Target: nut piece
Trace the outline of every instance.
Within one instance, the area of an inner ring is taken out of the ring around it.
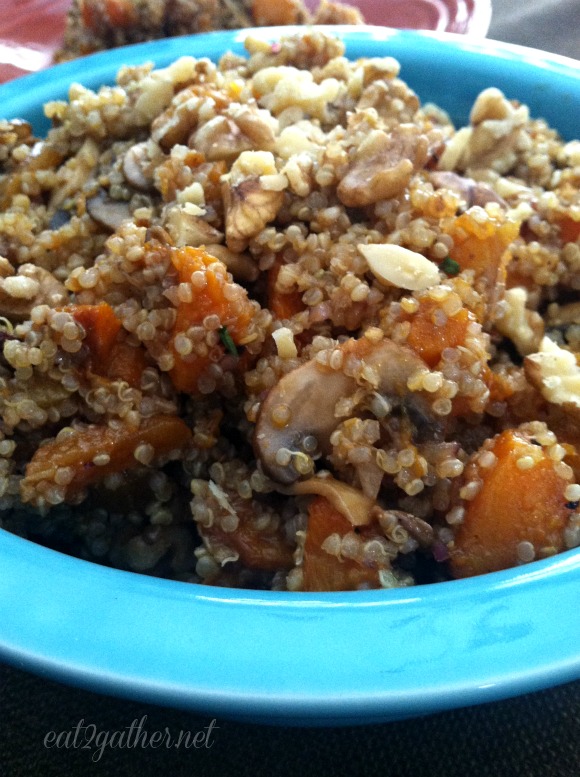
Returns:
[[[152,142],[148,142],[144,141],[131,146],[125,154],[123,160],[122,170],[125,178],[132,186],[141,191],[151,191],[154,187],[154,168],[163,160],[163,155],[160,148]]]
[[[541,392],[545,399],[554,404],[563,405],[575,408],[580,408],[580,368],[573,353],[560,347],[548,337],[544,337],[541,342],[539,352],[526,357],[524,363],[526,375],[532,384]]]
[[[273,150],[275,143],[275,136],[278,126],[278,122],[267,111],[258,109],[254,106],[243,106],[230,107],[226,115],[219,115],[201,125],[189,138],[188,145],[203,154],[210,161],[234,159],[242,152],[257,149],[268,151]]]
[[[358,244],[358,249],[367,261],[370,270],[377,279],[386,284],[413,291],[421,291],[441,283],[441,278],[437,265],[422,255],[398,245],[388,244]]]
[[[177,247],[190,246],[196,247],[220,242],[223,236],[221,232],[199,216],[197,212],[204,212],[192,203],[186,203],[167,208],[164,225]]]
[[[293,358],[297,357],[297,350],[292,330],[287,327],[283,327],[276,330],[271,334],[276,344],[278,355],[282,358]]]
[[[474,103],[470,117],[471,126],[459,130],[449,144],[438,165],[441,170],[457,169],[462,171],[466,170],[491,169],[503,176],[507,174],[516,162],[518,149],[525,133],[525,125],[529,118],[529,111],[527,107],[513,105],[497,88],[489,88],[481,92]]]
[[[544,333],[544,327],[542,317],[536,312],[525,308],[528,296],[525,288],[519,287],[514,287],[505,292],[506,311],[502,317],[495,322],[499,332],[510,339],[516,347],[521,356],[525,356],[537,350]]]
[[[233,165],[229,176],[222,185],[222,193],[226,214],[225,220],[227,245],[230,250],[239,252],[245,249],[250,239],[261,231],[269,222],[275,218],[283,203],[284,195],[282,188],[288,186],[286,177],[278,173],[273,154],[262,151],[246,151],[241,154]]]
[[[342,203],[348,207],[360,207],[372,204],[395,196],[407,186],[414,172],[423,166],[427,158],[428,140],[426,136],[418,133],[415,125],[401,124],[398,128],[389,134],[381,130],[373,130],[357,149],[350,167],[338,186],[337,193]]]
[[[266,190],[261,187],[259,178],[255,177],[248,179],[241,184],[232,188],[226,184],[223,189],[223,198],[226,211],[226,242],[231,251],[243,251],[246,247],[250,238],[259,233],[277,214],[283,203],[284,195],[281,191]]]
[[[334,102],[341,94],[345,90],[345,86],[335,78],[325,78],[318,84],[309,70],[302,70],[289,66],[266,67],[254,74],[253,83],[254,92],[260,95],[258,102],[276,116],[283,112],[286,108],[295,107],[301,108],[305,114],[323,121],[327,120],[328,106]]]
[[[28,318],[32,309],[37,305],[44,304],[54,307],[65,304],[68,299],[68,293],[64,286],[46,269],[28,263],[20,266],[16,275],[9,275],[0,279],[0,314],[13,322],[23,321]]]

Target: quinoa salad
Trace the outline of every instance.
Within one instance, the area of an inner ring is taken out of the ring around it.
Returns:
[[[246,57],[226,53],[218,64],[185,56],[161,70],[149,64],[121,68],[115,84],[94,91],[73,83],[68,100],[48,103],[44,110],[52,125],[45,139],[36,138],[26,120],[0,120],[0,524],[4,529],[76,557],[145,574],[208,585],[296,591],[390,588],[469,577],[548,557],[580,544],[580,141],[565,140],[514,98],[490,86],[475,98],[467,127],[455,127],[443,109],[420,102],[392,57],[347,60],[342,42],[316,28],[270,43],[248,36]]]

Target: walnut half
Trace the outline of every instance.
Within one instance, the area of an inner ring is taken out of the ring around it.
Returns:
[[[427,158],[428,140],[426,136],[419,133],[414,125],[402,124],[390,133],[377,129],[372,131],[356,150],[352,163],[338,186],[338,196],[342,203],[348,207],[361,207],[394,197],[406,187],[415,171],[423,166]]]

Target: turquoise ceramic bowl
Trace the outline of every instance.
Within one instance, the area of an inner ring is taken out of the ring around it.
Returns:
[[[0,658],[27,670],[97,691],[228,717],[267,723],[331,725],[385,721],[495,700],[580,678],[580,619],[577,612],[580,583],[580,549],[512,570],[467,580],[400,590],[318,594],[251,592],[172,582],[106,568],[57,553],[0,531]],[[580,63],[520,47],[459,37],[373,28],[334,28],[346,42],[348,57],[391,55],[401,60],[403,77],[423,99],[443,106],[457,122],[465,122],[475,95],[491,84],[528,104],[533,115],[544,117],[568,138],[579,137]],[[242,53],[244,33],[218,33],[156,42],[100,54],[11,82],[0,89],[1,115],[29,118],[39,132],[45,127],[40,106],[48,100],[63,97],[72,80],[93,87],[112,80],[119,65],[152,60],[160,67],[184,53],[215,58],[229,48]],[[255,33],[275,40],[282,30],[270,29]]]

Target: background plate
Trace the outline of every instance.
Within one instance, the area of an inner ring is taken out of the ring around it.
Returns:
[[[12,0],[9,13],[4,14],[0,20],[0,83],[31,72],[35,72],[50,65],[55,51],[60,47],[65,29],[66,16],[72,0]],[[351,5],[359,6],[369,24],[403,28],[461,33],[485,36],[489,27],[491,15],[491,0],[350,0]],[[313,10],[318,4],[318,0],[305,0],[306,6]]]

